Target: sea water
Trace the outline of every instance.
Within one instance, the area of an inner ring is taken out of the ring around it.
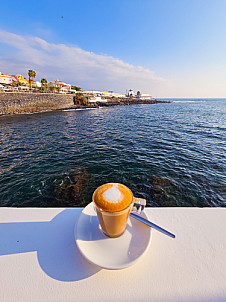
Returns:
[[[4,116],[0,117],[0,206],[34,207],[69,206],[84,206],[91,201],[93,191],[102,184],[109,182],[122,183],[129,187],[135,196],[145,198],[149,206],[226,206],[226,100],[220,99],[171,99],[172,103],[106,107],[94,110],[68,111],[63,111],[26,115]]]

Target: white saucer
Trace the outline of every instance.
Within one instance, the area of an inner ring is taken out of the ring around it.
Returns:
[[[132,217],[129,217],[126,229],[123,235],[117,238],[109,238],[103,234],[100,228],[98,218],[94,209],[93,203],[91,203],[85,207],[82,212],[75,227],[75,238],[78,248],[83,256],[90,262],[106,269],[123,269],[133,264],[142,256],[147,252],[151,242],[151,228],[145,225]],[[148,218],[143,211],[142,215],[144,218]]]

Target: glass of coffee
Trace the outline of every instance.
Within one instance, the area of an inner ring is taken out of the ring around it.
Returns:
[[[92,198],[103,233],[109,237],[117,237],[121,236],[124,232],[126,228],[127,222],[130,212],[141,212],[144,208],[146,204],[146,200],[144,199],[134,197],[130,189],[123,184],[115,183],[107,183],[102,185],[95,190]]]

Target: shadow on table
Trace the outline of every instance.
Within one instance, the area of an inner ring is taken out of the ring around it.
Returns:
[[[76,245],[74,235],[74,227],[81,212],[81,209],[66,209],[61,212],[50,221],[46,222],[26,222],[4,223],[0,223],[0,256],[21,253],[32,252],[37,251],[37,255],[40,266],[47,275],[57,280],[66,282],[82,280],[89,277],[98,272],[101,269],[90,263],[82,257]]]

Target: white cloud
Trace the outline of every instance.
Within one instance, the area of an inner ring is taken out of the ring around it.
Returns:
[[[106,55],[101,55],[86,51],[78,47],[73,47],[62,44],[54,44],[37,37],[32,37],[22,36],[12,33],[6,31],[0,30],[0,43],[3,45],[0,60],[0,71],[13,74],[17,73],[27,74],[27,69],[34,69],[37,75],[37,79],[44,77],[49,80],[60,79],[82,87],[84,89],[93,89],[110,90],[125,92],[126,89],[140,90],[145,93],[153,93],[153,88],[155,91],[157,95],[156,87],[166,82],[166,80],[156,75],[155,72],[141,66],[136,66],[127,63],[117,58]],[[10,52],[4,51],[5,48],[10,49]]]
[[[59,44],[50,43],[46,40],[33,36],[24,36],[2,30],[0,30],[0,71],[11,74],[18,74],[27,75],[27,71],[31,69],[35,70],[37,75],[36,79],[40,80],[43,76],[49,80],[59,79],[79,86],[85,89],[110,90],[125,93],[126,89],[140,90],[143,93],[149,93],[155,97],[225,97],[226,93],[225,78],[225,63],[212,65],[209,61],[203,66],[196,66],[191,62],[188,68],[186,64],[182,67],[174,68],[159,64],[163,74],[167,74],[167,79],[157,76],[154,71],[140,66],[135,66],[112,56],[96,54],[92,52],[86,51],[78,47]],[[173,63],[177,67],[177,62]]]

